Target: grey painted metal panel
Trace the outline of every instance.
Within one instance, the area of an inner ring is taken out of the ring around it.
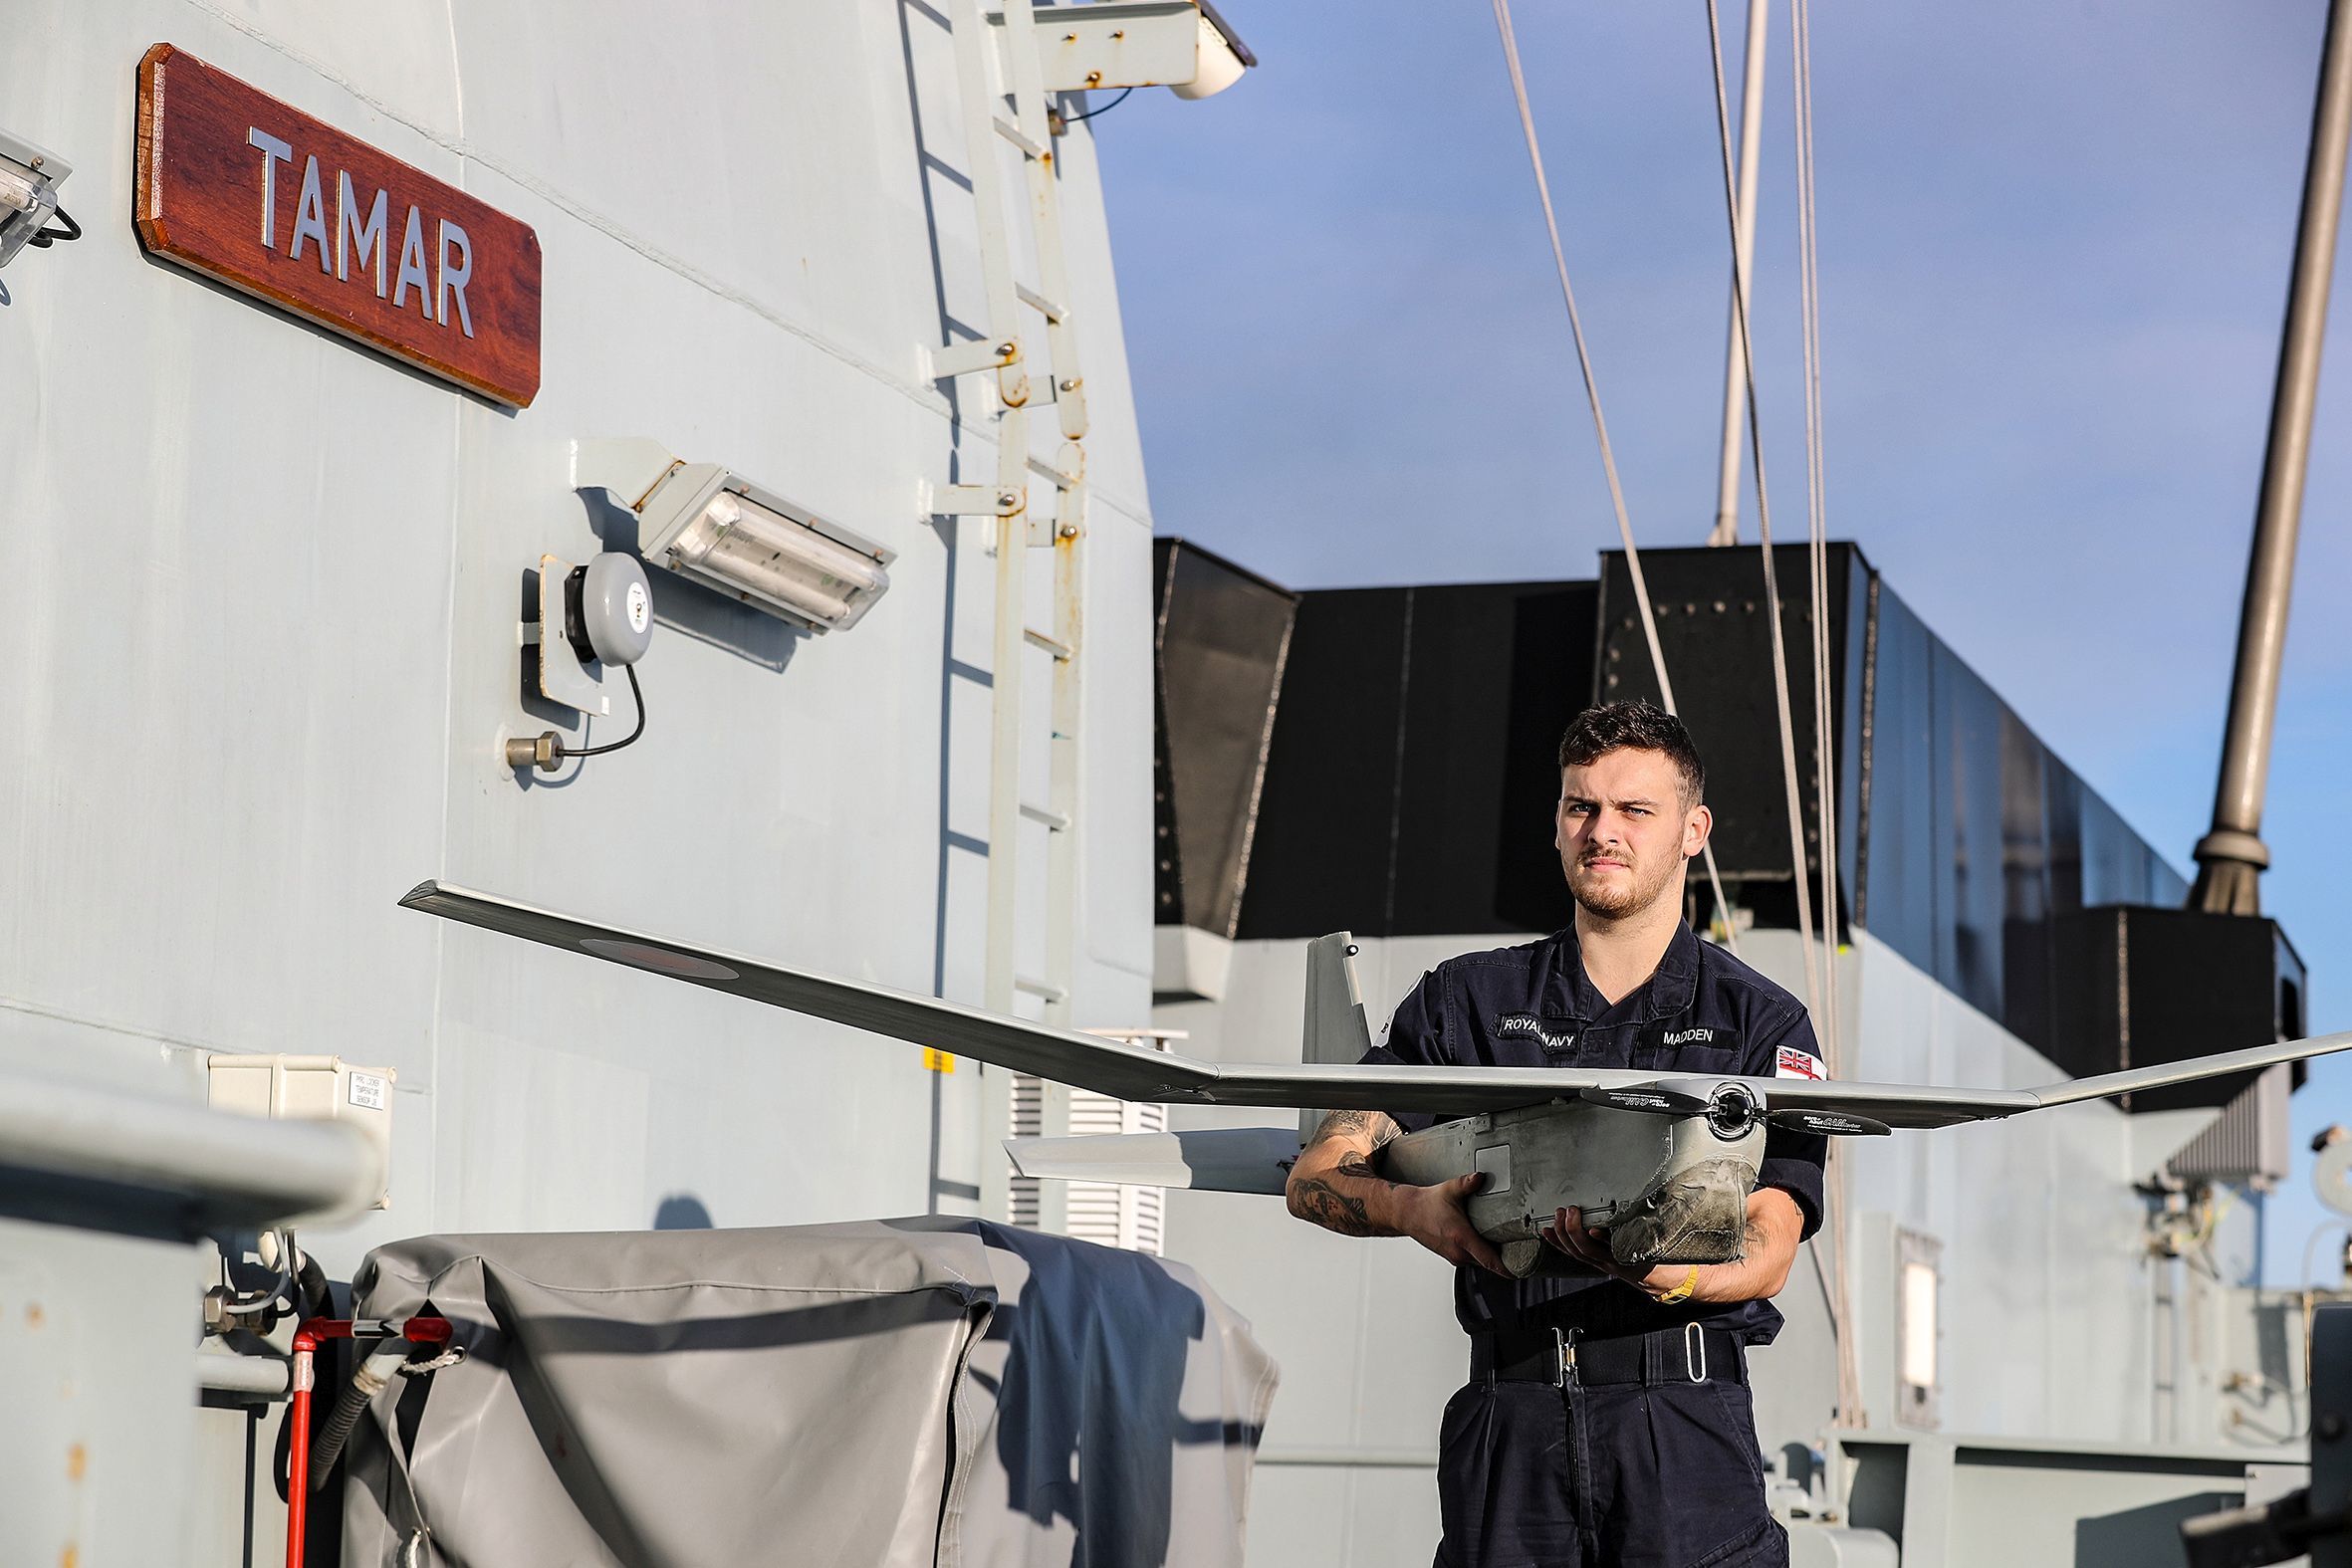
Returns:
[[[1899,1539],[1903,1568],[1999,1568],[2028,1563],[2071,1563],[2080,1568],[2147,1568],[2186,1561],[2178,1530],[2182,1520],[2241,1503],[2253,1464],[2289,1457],[2271,1451],[2229,1447],[2113,1448],[2090,1444],[2045,1444],[1867,1432],[1839,1436],[1839,1463],[1852,1478],[1852,1522],[1885,1531]]]
[[[0,4],[0,16],[43,48],[0,52],[7,120],[75,160],[79,208],[127,213],[136,51],[164,38],[534,224],[547,254],[544,389],[533,409],[504,413],[142,256],[125,223],[93,223],[83,243],[10,271],[0,341],[0,466],[12,485],[0,562],[23,611],[0,622],[0,729],[11,737],[0,792],[11,896],[0,907],[0,1062],[197,1100],[203,1049],[332,1051],[397,1068],[391,1210],[308,1240],[338,1276],[370,1244],[431,1230],[643,1227],[666,1208],[741,1226],[972,1207],[1000,1153],[981,1072],[926,1072],[919,1052],[414,919],[392,903],[423,872],[460,874],[565,907],[634,909],[651,923],[918,991],[977,999],[985,841],[989,566],[980,532],[920,516],[919,489],[994,469],[988,410],[924,380],[922,348],[981,316],[950,38],[932,7],[689,3],[594,16],[546,0],[416,10],[94,0],[65,9]],[[542,784],[500,766],[501,739],[575,721],[524,703],[515,633],[525,569],[626,543],[609,511],[569,490],[566,456],[575,437],[641,434],[737,468],[896,550],[891,595],[850,634],[812,642],[655,572],[658,631],[641,668],[651,721],[641,745]],[[1074,306],[1086,322],[1091,515],[1078,1021],[1138,1025],[1148,1015],[1150,951],[1148,506],[1092,149],[1084,126],[1057,141]],[[166,1534],[122,1560],[225,1563],[267,1553],[275,1501],[245,1509],[246,1458],[275,1435],[234,1412],[203,1412],[206,1519],[188,1555]],[[170,1375],[184,1385],[194,1281],[170,1290]],[[163,1384],[135,1413],[178,1420],[191,1396]],[[1042,896],[1026,889],[1024,923],[1042,934]],[[169,1484],[160,1454],[140,1494]]]
[[[0,1387],[7,1389],[7,1419],[0,1424],[0,1561],[12,1568],[51,1568],[66,1562],[85,1568],[141,1568],[182,1561],[193,1515],[205,1502],[190,1480],[196,1453],[195,1370],[190,1353],[195,1303],[204,1281],[197,1248],[181,1240],[121,1235],[0,1219]]]
[[[474,957],[384,906],[421,864],[506,872],[567,897],[627,887],[656,915],[926,989],[962,984],[976,855],[940,847],[975,814],[986,738],[959,722],[970,683],[944,672],[987,615],[980,551],[916,517],[916,482],[980,460],[987,444],[918,368],[971,271],[969,202],[958,205],[947,34],[917,7],[694,8],[579,29],[550,6],[469,7],[464,18],[354,20],[322,6],[253,23],[128,2],[86,8],[36,70],[0,65],[11,110],[75,146],[113,146],[130,120],[121,37],[170,37],[535,223],[549,252],[548,389],[535,409],[502,414],[140,258],[126,233],[100,233],[39,280],[20,279],[7,321],[0,454],[25,484],[0,560],[40,606],[0,634],[20,681],[0,701],[26,763],[0,779],[0,815],[28,824],[1,928],[12,1005],[62,1014],[85,1033],[232,1048],[336,1048],[399,1067],[404,1103],[451,1070],[507,1096],[499,1112],[535,1129],[512,1166],[462,1174],[490,1112],[452,1106],[394,1184],[411,1228],[434,1202],[562,1209],[578,1220],[642,1221],[661,1192],[691,1183],[795,1194],[764,1218],[808,1218],[864,1205],[876,1158],[921,1208],[934,1088],[966,1184],[984,1156],[972,1073],[935,1081],[911,1054],[856,1061],[811,1049],[764,1082],[775,1036],[823,1034],[770,1019],[703,1029],[658,988],[602,990],[523,954]],[[640,431],[692,445],[887,537],[905,560],[889,616],[823,648],[663,579],[662,631],[644,666],[653,738],[552,786],[518,784],[495,757],[500,733],[546,722],[518,704],[514,628],[521,573],[544,549],[586,556],[611,521],[565,488],[560,454],[574,435]],[[1149,677],[1144,601],[1149,532],[1091,152],[1081,131],[1060,143],[1079,307],[1089,312],[1095,507],[1088,952],[1078,996],[1090,1021],[1139,1021],[1149,970],[1145,794],[1150,737],[1122,697]],[[846,1107],[801,1135],[805,1166],[762,1135],[761,1103]],[[98,1069],[184,1086],[144,1042],[92,1054]],[[128,165],[83,155],[81,173],[127,202]],[[67,524],[101,495],[115,527],[102,544]],[[723,96],[712,79],[749,64],[774,90]],[[589,1127],[630,1141],[600,1159]]]

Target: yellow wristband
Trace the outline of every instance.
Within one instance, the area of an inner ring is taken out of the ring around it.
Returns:
[[[1694,1292],[1698,1281],[1698,1266],[1693,1263],[1683,1281],[1654,1298],[1660,1304],[1678,1304],[1690,1298]]]

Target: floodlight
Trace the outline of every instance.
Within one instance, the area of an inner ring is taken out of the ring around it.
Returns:
[[[644,560],[816,632],[848,628],[857,622],[890,585],[886,567],[894,553],[714,464],[684,464],[648,441],[585,442],[576,446],[576,487],[607,489],[639,518],[638,550]]]
[[[1048,92],[1129,89],[1144,86],[1166,86],[1180,98],[1195,100],[1211,97],[1237,82],[1258,60],[1207,0],[1097,0],[1084,6],[1056,6],[1035,12],[1035,28],[1041,56],[1042,84]],[[990,21],[1002,27],[1002,12],[991,14]]]
[[[1180,99],[1195,101],[1211,97],[1240,81],[1246,70],[1257,65],[1256,57],[1207,0],[1199,0],[1196,36],[1196,73],[1192,81],[1171,84],[1171,91]]]
[[[56,241],[78,239],[82,231],[71,217],[59,210],[57,188],[71,172],[70,164],[30,142],[0,130],[0,266],[4,266],[26,247],[45,248]],[[53,218],[63,227],[50,227]]]

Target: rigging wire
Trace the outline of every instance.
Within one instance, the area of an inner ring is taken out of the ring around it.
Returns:
[[[1819,295],[1809,49],[1809,0],[1791,0],[1794,119],[1796,136],[1801,317],[1804,360],[1809,561],[1811,574],[1811,617],[1816,715],[1816,798],[1824,977],[1823,1015],[1827,1068],[1834,1077],[1842,1065],[1839,1000],[1835,983],[1835,957],[1838,946],[1839,860],[1832,726],[1832,652],[1826,615],[1829,583],[1826,525],[1825,466],[1820,385]]]
[[[1820,315],[1809,0],[1791,0],[1792,98],[1796,144],[1807,458],[1808,530],[1812,570],[1816,708],[1817,804],[1825,983],[1824,998],[1825,1068],[1834,1079],[1843,1069],[1842,1009],[1836,982],[1840,885],[1839,823],[1830,781],[1836,777],[1831,724],[1831,646],[1826,616],[1828,593],[1824,420],[1820,381]],[[1841,1334],[1837,1347],[1840,1409],[1850,1426],[1864,1421],[1858,1365],[1852,1348]],[[1851,1154],[1834,1143],[1826,1158],[1826,1200],[1833,1214],[1846,1215],[1850,1198]],[[1836,1319],[1842,1324],[1851,1301],[1851,1274],[1846,1235],[1841,1227],[1835,1250]]]
[[[1728,221],[1733,241],[1734,317],[1743,345],[1751,458],[1757,489],[1767,627],[1782,756],[1807,1008],[1809,1013],[1818,1013],[1820,989],[1810,887],[1806,879],[1801,800],[1793,736],[1793,721],[1772,545],[1751,332],[1746,305],[1746,272],[1739,259],[1740,230],[1717,0],[1706,0],[1714,73],[1715,102],[1722,151]]]
[[[1510,14],[1509,0],[1493,0],[1493,6],[1566,310],[1616,523],[1640,612],[1640,620],[1665,710],[1671,715],[1678,712],[1573,292]],[[1717,911],[1717,919],[1735,956],[1739,951],[1737,928],[1710,842],[1702,852]]]
[[[1756,483],[1776,704],[1808,1010],[1823,1020],[1824,1067],[1834,1076],[1841,1064],[1836,1002],[1835,862],[1831,799],[1829,654],[1825,615],[1827,575],[1818,412],[1817,290],[1813,246],[1809,46],[1809,14],[1805,0],[1792,0],[1792,52],[1799,168],[1800,245],[1805,342],[1810,653],[1815,699],[1816,817],[1824,923],[1816,940],[1803,837],[1803,809],[1797,774],[1793,714],[1782,634],[1744,270],[1718,2],[1705,0],[1734,274],[1734,316],[1743,350],[1752,460]],[[1837,1356],[1839,1421],[1850,1426],[1862,1418],[1858,1369],[1850,1333],[1850,1271],[1845,1237],[1840,1226],[1829,1279],[1824,1280]],[[1840,1217],[1846,1212],[1846,1162],[1832,1139],[1826,1158],[1826,1208]]]

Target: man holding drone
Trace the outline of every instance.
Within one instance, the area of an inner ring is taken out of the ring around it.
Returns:
[[[1463,1211],[1480,1175],[1425,1188],[1383,1181],[1371,1168],[1379,1146],[1433,1118],[1340,1111],[1327,1117],[1290,1175],[1287,1198],[1294,1214],[1346,1235],[1409,1235],[1457,1266],[1456,1311],[1472,1342],[1470,1381],[1448,1403],[1440,1435],[1441,1568],[1620,1564],[1645,1568],[1738,1568],[1786,1562],[1786,1535],[1767,1513],[1746,1371],[1747,1347],[1770,1342],[1783,1320],[1768,1301],[1785,1283],[1799,1243],[1821,1224],[1823,1139],[1774,1129],[1748,1202],[1742,1258],[1720,1264],[1621,1265],[1575,1210],[1559,1210],[1543,1237],[1574,1263],[1515,1280]],[[1711,831],[1702,764],[1681,722],[1646,704],[1614,703],[1581,713],[1562,738],[1556,841],[1576,909],[1572,927],[1529,946],[1467,955],[1437,966],[1401,1004],[1371,1061],[1428,1065],[1654,1069],[1663,1074],[1822,1077],[1819,1047],[1801,1004],[1722,949],[1698,940],[1682,917],[1687,867]]]

